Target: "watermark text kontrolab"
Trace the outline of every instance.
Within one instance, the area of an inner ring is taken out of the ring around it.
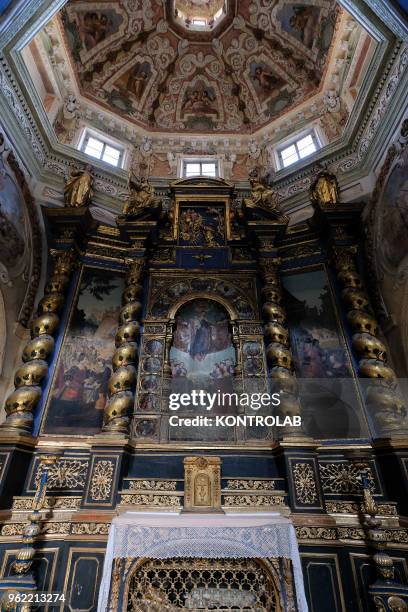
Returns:
[[[188,393],[170,393],[169,398],[169,409],[173,411],[193,408],[201,408],[207,411],[223,411],[223,409],[236,410],[244,408],[249,408],[256,411],[262,408],[271,408],[281,406],[281,392],[271,394],[267,393],[226,393],[219,390],[213,393],[202,390],[193,390]],[[193,416],[185,416],[173,415],[169,417],[169,425],[173,427],[233,427],[238,426],[301,427],[302,420],[300,415],[285,416],[275,415],[233,414],[216,414],[207,416],[197,414]]]

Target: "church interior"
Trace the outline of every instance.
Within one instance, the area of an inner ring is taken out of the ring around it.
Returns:
[[[408,6],[401,0],[0,0],[0,612],[154,612],[244,610],[255,612],[408,612]]]

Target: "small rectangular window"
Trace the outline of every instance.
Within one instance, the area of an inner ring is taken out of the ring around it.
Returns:
[[[182,169],[183,169],[182,177],[188,178],[196,176],[205,176],[217,178],[218,174],[218,161],[216,162],[204,160],[193,160],[195,161],[184,160]]]
[[[86,132],[82,142],[81,149],[85,154],[104,162],[115,167],[122,167],[124,152],[124,148],[117,146],[117,147],[101,138],[88,132]]]
[[[281,167],[285,168],[317,151],[318,147],[318,143],[314,130],[308,134],[300,138],[291,144],[279,150],[279,156],[281,164]]]

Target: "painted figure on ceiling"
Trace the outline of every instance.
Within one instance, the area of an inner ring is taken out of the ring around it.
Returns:
[[[261,66],[257,66],[255,70],[255,74],[254,78],[258,80],[260,86],[264,91],[271,92],[275,91],[277,86],[279,86],[282,82],[282,80]]]
[[[146,71],[140,70],[140,66],[138,63],[131,72],[127,80],[126,87],[129,92],[133,93],[139,101],[142,96],[147,83],[148,75]]]
[[[104,13],[90,12],[86,12],[84,15],[78,14],[79,20],[79,35],[81,41],[88,51],[90,50],[106,38],[108,28],[110,24],[108,17]]]
[[[195,89],[192,91],[186,91],[186,97],[183,104],[183,108],[184,112],[196,114],[218,114],[218,110],[214,104],[215,100],[215,97],[211,96],[210,92],[206,89],[198,90],[200,89]]]
[[[311,6],[296,6],[292,8],[294,14],[290,17],[289,24],[299,35],[300,39],[304,45],[310,48],[313,46],[313,43],[316,36],[316,29],[318,14],[315,7]]]

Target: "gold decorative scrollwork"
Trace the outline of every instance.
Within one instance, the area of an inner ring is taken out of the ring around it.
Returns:
[[[250,491],[270,491],[275,489],[275,482],[272,480],[253,480],[231,479],[227,481],[227,490]]]
[[[58,460],[54,465],[49,467],[48,474],[48,490],[57,489],[76,490],[84,488],[89,461],[87,460],[67,459],[63,458]],[[35,480],[36,485],[38,484],[40,477],[40,469],[38,469],[36,473]]]
[[[303,504],[311,504],[317,501],[318,497],[314,471],[312,467],[309,463],[300,462],[293,465],[293,469],[292,470],[296,495],[297,499]]]
[[[150,507],[157,507],[167,509],[180,509],[180,498],[177,496],[168,495],[140,494],[121,494],[121,505],[130,505]]]
[[[340,462],[338,463],[333,463],[319,464],[320,472],[323,491],[326,493],[361,493],[361,482],[359,469],[356,466],[349,462]],[[367,476],[371,485],[374,486],[374,481],[371,471],[369,471]]]
[[[131,480],[129,483],[129,491],[145,491],[149,490],[154,491],[176,491],[176,481],[160,480]]]
[[[109,497],[112,489],[112,482],[114,471],[114,464],[112,460],[100,460],[95,463],[90,484],[90,495],[93,501],[102,501],[110,498]]]

